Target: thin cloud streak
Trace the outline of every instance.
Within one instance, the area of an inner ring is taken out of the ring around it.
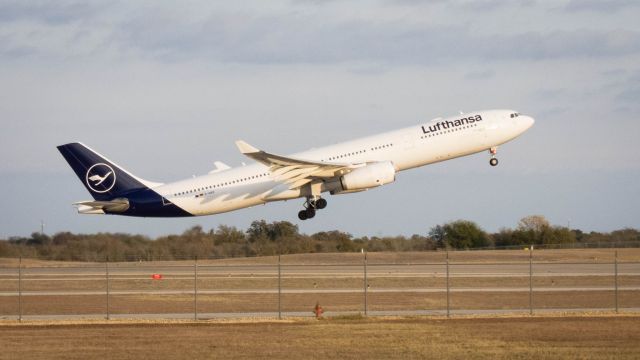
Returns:
[[[135,57],[168,63],[192,61],[253,64],[336,64],[354,62],[364,62],[391,65],[431,66],[449,63],[466,63],[478,61],[535,61],[553,59],[607,58],[640,54],[640,32],[627,29],[587,29],[513,32],[500,34],[478,34],[466,25],[437,26],[356,20],[335,22],[309,15],[291,16],[287,14],[271,15],[215,12],[194,20],[159,9],[146,11],[134,11],[132,16],[118,15],[112,19],[94,22],[82,21],[78,26],[68,26],[69,21],[75,21],[87,14],[98,12],[99,6],[89,7],[73,4],[66,7],[78,9],[65,17],[43,5],[42,15],[31,17],[43,19],[43,23],[35,27],[39,37],[33,39],[33,29],[5,23],[0,35],[4,40],[0,46],[0,56],[7,58],[35,57],[39,58],[79,56],[99,58],[112,55],[125,59]],[[5,17],[21,19],[35,9],[14,6]]]
[[[569,13],[574,12],[592,12],[608,14],[620,11],[624,9],[632,8],[640,6],[639,2],[635,0],[572,0],[564,6],[564,10]]]

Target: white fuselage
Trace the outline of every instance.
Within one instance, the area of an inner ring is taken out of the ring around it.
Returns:
[[[528,129],[533,123],[533,119],[509,110],[491,110],[464,114],[444,119],[435,119],[427,123],[345,142],[290,155],[294,158],[332,163],[364,163],[390,161],[398,172],[417,167],[479,152],[495,147],[513,139]],[[226,212],[274,201],[292,199],[310,195],[302,189],[289,190],[286,186],[272,177],[268,167],[261,163],[229,169],[152,188],[169,201],[194,215],[206,215]],[[456,120],[479,116],[482,121],[456,123]],[[323,184],[321,192],[332,191],[331,185]]]

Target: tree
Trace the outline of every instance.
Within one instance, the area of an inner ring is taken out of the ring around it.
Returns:
[[[359,249],[352,240],[352,235],[348,233],[335,230],[331,231],[325,232],[319,232],[311,235],[311,239],[317,242],[313,249],[317,252],[349,251],[353,251],[355,248]]]
[[[511,229],[503,228],[498,231],[500,232],[492,234],[493,241],[496,247],[503,247],[515,245],[521,245],[521,243],[515,241],[514,231]]]
[[[267,223],[263,220],[254,221],[246,231],[223,225],[205,232],[201,226],[195,226],[185,230],[182,234],[161,236],[154,240],[144,236],[119,233],[76,234],[68,232],[60,232],[50,237],[35,233],[28,237],[10,237],[8,241],[0,240],[0,256],[18,256],[51,260],[103,261],[107,257],[112,261],[193,259],[196,255],[200,258],[250,256],[321,252],[346,252],[364,249],[371,251],[421,251],[450,246],[463,249],[493,246],[493,241],[498,246],[513,246],[569,244],[579,241],[597,246],[640,246],[640,232],[636,229],[622,229],[607,233],[592,232],[586,233],[577,229],[571,230],[565,227],[550,225],[546,219],[539,215],[524,217],[515,229],[503,229],[490,236],[473,222],[460,220],[441,225],[437,225],[430,229],[428,237],[417,235],[409,237],[403,236],[367,237],[353,238],[350,234],[337,230],[317,233],[312,235],[300,234],[297,225],[287,221]]]
[[[429,237],[421,236],[423,235],[413,234],[410,239],[406,240],[409,244],[408,250],[413,251],[427,251],[436,249],[436,242]]]
[[[250,225],[246,232],[248,236],[248,240],[253,243],[259,240],[268,238],[269,231],[267,222],[264,220],[254,220]]]
[[[440,225],[436,225],[430,229],[429,234],[428,234],[430,238],[434,241],[435,241],[437,249],[438,248],[444,248],[446,247],[445,238],[445,229],[444,227]]]
[[[622,243],[622,244],[630,242],[635,242],[640,241],[640,231],[630,228],[624,228],[624,229],[611,232],[611,241],[617,243]]]
[[[33,232],[30,239],[28,240],[27,244],[31,246],[38,245],[49,245],[51,241],[51,239],[48,235],[37,232]]]
[[[512,234],[513,244],[522,245],[531,245],[535,244],[537,245],[545,243],[545,238],[548,239],[550,234],[551,225],[545,217],[541,215],[531,215],[523,218],[519,221],[516,230],[514,230]]]
[[[568,244],[576,242],[576,238],[575,233],[566,227],[556,226],[552,226],[544,229],[541,236],[542,244]]]
[[[519,221],[517,229],[512,234],[512,243],[521,245],[564,244],[576,242],[576,232],[565,227],[555,226],[551,226],[547,219],[540,215],[532,215],[523,218]]]
[[[275,221],[268,227],[269,233],[269,238],[274,241],[280,238],[298,238],[299,234],[298,226],[291,223],[287,221]]]
[[[473,222],[465,220],[459,220],[443,225],[445,242],[450,246],[460,249],[465,249],[482,247],[486,247],[491,245],[490,239],[486,232],[481,229],[478,225]]]
[[[544,216],[540,215],[531,215],[523,218],[519,221],[518,226],[518,230],[527,231],[531,230],[536,233],[540,233],[546,229],[550,227],[550,223],[548,221]]]
[[[244,244],[246,240],[245,233],[233,226],[219,225],[216,231],[212,234],[214,238],[214,244],[218,245],[226,243]]]

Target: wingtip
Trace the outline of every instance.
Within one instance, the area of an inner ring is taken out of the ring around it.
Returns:
[[[64,147],[72,145],[79,144],[83,145],[83,144],[77,141],[72,141],[74,142],[70,142],[55,146],[57,147],[55,148],[61,149],[59,148],[64,148]]]
[[[244,154],[251,153],[259,152],[260,150],[254,147],[242,140],[238,140],[234,143],[236,143],[236,145],[240,151],[240,152]]]

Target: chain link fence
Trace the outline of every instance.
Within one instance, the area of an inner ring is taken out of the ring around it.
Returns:
[[[47,261],[30,259],[0,259],[0,319],[155,318],[201,319],[259,317],[279,318],[323,315],[332,316],[361,314],[367,316],[394,315],[444,315],[499,313],[529,313],[557,311],[640,311],[640,249],[521,250],[435,252],[308,254],[253,258],[223,259],[192,259],[188,260],[84,263]]]

